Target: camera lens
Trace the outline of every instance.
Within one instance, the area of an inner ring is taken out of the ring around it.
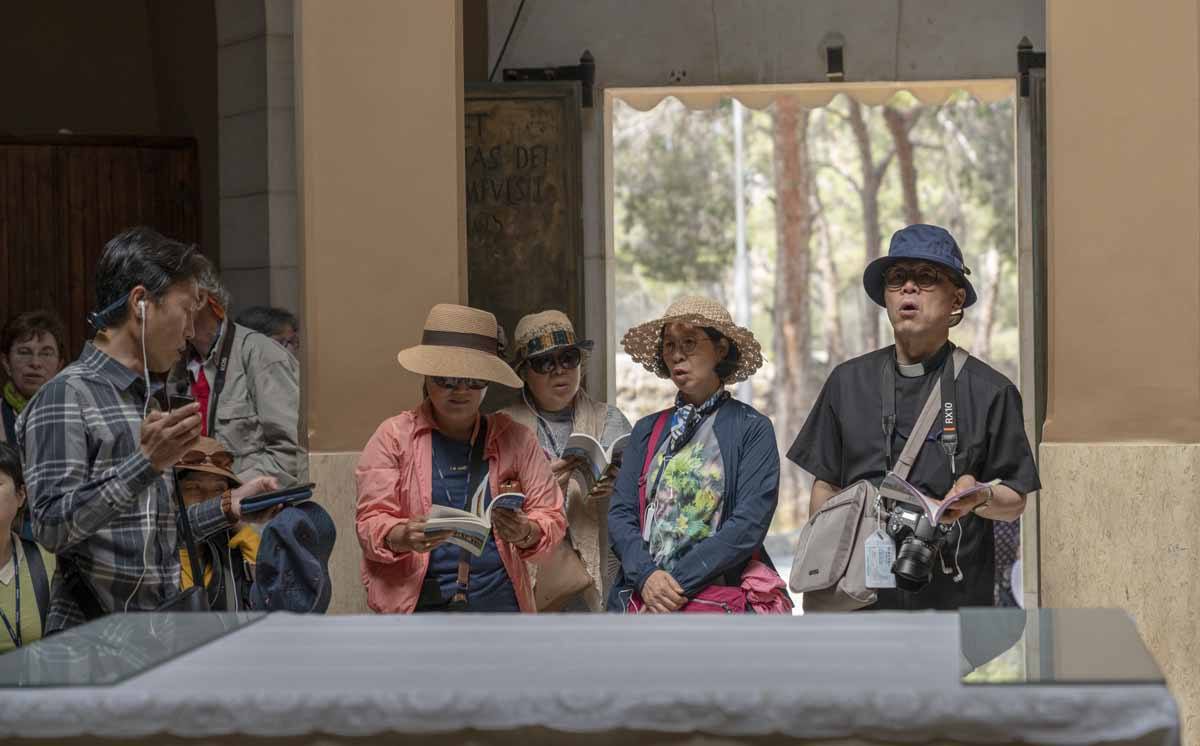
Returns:
[[[897,587],[905,591],[914,592],[921,590],[930,581],[932,570],[932,563],[934,555],[934,547],[918,539],[911,537],[906,539],[900,548],[893,566],[893,572],[896,577]]]

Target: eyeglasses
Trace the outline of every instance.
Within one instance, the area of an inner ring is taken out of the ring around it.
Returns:
[[[946,275],[933,267],[925,264],[914,266],[894,265],[887,270],[884,276],[886,285],[889,289],[896,290],[902,288],[911,280],[915,283],[920,290],[929,290],[936,286]]]
[[[682,352],[685,357],[689,357],[694,354],[698,345],[705,340],[712,341],[706,336],[688,337],[678,340],[671,337],[664,337],[662,344],[662,355],[665,357],[675,354],[676,351]]]
[[[456,389],[459,385],[463,385],[472,390],[482,390],[488,386],[488,382],[480,379],[459,377],[454,377],[432,376],[431,380],[438,386],[445,389]]]
[[[580,349],[575,347],[569,347],[561,352],[554,354],[544,354],[531,357],[527,361],[530,369],[540,375],[546,375],[557,369],[565,371],[574,370],[582,363],[582,353]]]
[[[234,458],[232,454],[226,451],[217,451],[210,454],[199,450],[192,450],[185,453],[178,463],[182,466],[193,466],[208,465],[223,469],[230,469],[234,462]]]
[[[44,349],[36,352],[26,348],[18,348],[11,356],[14,360],[27,363],[31,361],[35,358],[44,362],[50,362],[57,361],[60,357],[57,350]]]

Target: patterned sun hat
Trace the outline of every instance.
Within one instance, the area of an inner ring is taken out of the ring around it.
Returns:
[[[579,340],[571,322],[565,314],[556,310],[548,310],[522,317],[519,321],[514,332],[514,344],[512,367],[517,371],[531,357],[564,347],[576,347],[586,352],[592,351],[594,344],[592,340]]]
[[[625,334],[622,340],[623,347],[633,360],[661,378],[670,378],[661,363],[660,348],[662,333],[665,326],[671,323],[684,323],[716,329],[736,346],[739,354],[737,368],[722,381],[727,384],[740,382],[747,379],[760,368],[763,362],[761,347],[751,331],[735,324],[728,310],[715,300],[700,296],[684,296],[672,303],[662,317],[630,328]]]

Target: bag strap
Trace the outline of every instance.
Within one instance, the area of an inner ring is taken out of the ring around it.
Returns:
[[[892,471],[902,479],[907,479],[920,450],[929,434],[942,404],[942,391],[936,384],[932,390]],[[952,363],[954,367],[954,378],[957,379],[969,356],[968,352],[964,349],[956,347],[952,354]]]
[[[41,623],[44,630],[50,602],[50,584],[43,558],[37,544],[28,538],[22,537],[20,539],[28,570],[33,583],[34,591]]]
[[[172,479],[173,493],[178,513],[178,528],[183,537],[188,552],[194,587],[198,588],[204,611],[209,609],[208,597],[204,582],[203,570],[192,529],[186,505],[183,500],[180,486],[178,468],[172,468]]]
[[[487,474],[486,461],[484,457],[487,427],[487,416],[481,416],[478,431],[472,444],[468,470],[469,478],[464,509],[470,510],[470,503],[480,484]],[[451,602],[466,604],[469,584],[471,554],[465,549],[460,549],[456,580],[458,586]]]
[[[209,397],[208,416],[206,420],[209,424],[210,433],[216,429],[212,427],[217,410],[217,403],[225,385],[227,372],[236,334],[236,325],[232,320],[228,320],[226,332],[223,336],[219,353],[216,377],[212,384]]]
[[[639,525],[641,529],[645,529],[644,524],[647,500],[646,487],[647,476],[655,454],[661,442],[663,433],[673,411],[668,409],[660,412],[656,420],[647,445],[647,449],[639,480]]]

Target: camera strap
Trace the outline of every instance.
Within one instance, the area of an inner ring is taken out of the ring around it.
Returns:
[[[233,349],[233,345],[236,332],[236,324],[231,320],[225,320],[216,372],[215,380],[212,382],[208,405],[208,415],[205,421],[209,424],[210,435],[215,429],[214,424],[219,399],[225,385],[227,372]]]
[[[892,441],[896,424],[896,395],[895,362],[894,358],[886,360],[881,371],[882,424],[885,440],[885,471],[890,470],[903,479],[907,479],[914,463],[940,412],[943,420],[943,435],[942,446],[950,457],[952,470],[956,468],[955,455],[957,451],[957,415],[955,382],[970,355],[965,349],[952,346],[949,366],[944,362],[939,376],[940,385],[932,385],[928,397],[899,457],[893,466],[892,457]],[[948,432],[953,434],[947,446],[946,436]],[[954,479],[958,476],[955,470]]]

